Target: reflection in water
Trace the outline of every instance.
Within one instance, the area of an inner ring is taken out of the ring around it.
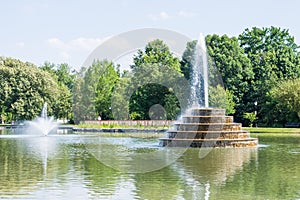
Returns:
[[[189,149],[174,166],[180,174],[181,179],[186,181],[187,189],[183,193],[183,197],[190,199],[209,199],[211,191],[211,185],[220,185],[225,184],[226,180],[234,176],[236,172],[242,170],[244,165],[245,165],[251,161],[257,161],[257,148],[227,148],[225,149],[213,149],[206,157],[202,158],[197,157],[198,152],[193,149]]]
[[[257,148],[225,148],[220,149],[214,149],[204,158],[199,158],[199,149],[188,149],[180,159],[172,165],[159,171],[143,174],[136,174],[136,183],[139,196],[143,199],[151,199],[152,196],[159,197],[156,199],[209,199],[211,191],[211,185],[218,186],[225,184],[226,180],[234,176],[236,172],[241,171],[245,165],[251,161],[256,162],[257,160]]]
[[[90,141],[94,140],[96,144],[95,136],[87,135],[58,135],[43,137],[37,137],[18,135],[0,135],[0,198],[23,199],[127,199],[247,199],[251,198],[260,199],[300,199],[300,172],[298,168],[300,164],[299,150],[300,139],[294,137],[290,143],[285,139],[283,144],[276,140],[259,138],[267,144],[264,148],[214,149],[205,158],[199,158],[199,149],[189,149],[175,162],[169,166],[153,172],[136,174],[118,171],[106,166],[100,162],[87,150],[85,141]],[[127,151],[136,153],[158,148],[151,145],[157,143],[157,139],[126,138],[122,136]],[[115,146],[110,150],[123,149],[124,145]]]
[[[257,160],[257,148],[227,148],[223,149],[219,148],[215,148],[205,157],[201,159],[197,157],[198,152],[193,149],[189,149],[179,160],[179,162],[176,162],[176,168],[188,171],[191,173],[187,173],[184,171],[180,171],[181,176],[192,173],[193,177],[196,177],[204,183],[208,181],[212,181],[217,184],[221,184],[225,182],[227,178],[233,176],[237,171],[242,169],[244,164],[246,164],[252,160]]]

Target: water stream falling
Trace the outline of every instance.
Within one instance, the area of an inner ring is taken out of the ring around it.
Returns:
[[[194,59],[192,64],[193,68],[192,67],[191,88],[191,103],[192,107],[204,107],[208,108],[209,107],[208,98],[208,65],[206,47],[205,41],[205,37],[200,32],[199,38],[195,47],[195,49],[193,57]]]

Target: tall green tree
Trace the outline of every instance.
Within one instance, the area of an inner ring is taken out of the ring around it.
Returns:
[[[276,116],[272,117],[273,116],[267,116],[272,120],[276,121],[276,122],[283,125],[287,122],[295,122],[299,121],[300,115],[300,79],[293,79],[295,80],[291,80],[281,81],[268,92],[267,96],[270,98],[268,102],[272,107],[272,112],[275,113],[276,111]]]
[[[276,85],[277,82],[283,80],[298,78],[300,74],[300,61],[299,48],[287,29],[281,29],[276,27],[264,28],[255,28],[245,30],[239,37],[239,41],[247,56],[250,60],[254,74],[254,80],[252,85],[250,88],[251,91],[248,96],[248,102],[254,104],[251,102],[258,101],[258,120],[262,123],[266,123],[267,119],[265,118],[271,110],[267,109],[265,102],[267,101],[266,95],[269,90]]]
[[[56,80],[52,77],[50,73],[43,71],[34,65],[27,62],[25,63],[19,60],[11,58],[4,58],[0,57],[0,88],[1,86],[0,95],[0,107],[2,115],[5,115],[8,121],[17,120],[28,120],[32,119],[39,114],[43,106],[44,102],[48,103],[48,112],[51,116],[53,114],[54,104],[59,97],[61,91],[60,91]]]
[[[150,42],[145,47],[144,51],[140,50],[138,52],[134,57],[134,65],[131,66],[132,72],[132,84],[135,88],[135,90],[131,97],[129,109],[130,109],[130,113],[133,113],[136,119],[150,119],[149,111],[152,106],[158,104],[166,109],[168,119],[174,119],[179,113],[179,101],[174,92],[176,85],[176,79],[182,77],[179,59],[171,53],[168,46],[162,41],[157,39]]]
[[[58,118],[72,120],[73,116],[72,115],[72,104],[73,96],[72,98],[73,91],[73,87],[75,76],[74,72],[68,64],[64,63],[58,65],[52,64],[54,63],[45,62],[40,68],[45,71],[49,72],[56,81],[58,84],[58,90],[60,91],[59,96],[55,104],[53,112],[56,117]]]
[[[72,109],[73,119],[75,124],[79,124],[81,121],[85,120],[86,105],[83,103],[84,95],[84,74],[86,70],[86,68],[84,67],[82,67],[79,72],[76,73],[73,87],[73,94]]]
[[[192,76],[192,71],[194,60],[195,51],[197,43],[197,40],[194,40],[187,43],[185,51],[183,53],[180,63],[181,70],[184,75],[184,77],[188,80],[190,80]]]
[[[232,94],[232,99],[234,103],[236,109],[235,118],[236,121],[242,121],[244,113],[249,109],[247,96],[248,96],[250,91],[251,85],[253,81],[254,75],[249,58],[245,55],[244,51],[239,45],[238,39],[235,37],[228,37],[227,35],[219,36],[215,34],[213,35],[208,35],[206,38],[207,49],[208,53],[216,67],[221,75],[224,85],[224,86],[228,92],[227,95]],[[232,112],[229,113],[233,114]]]
[[[113,117],[111,107],[112,102],[111,104],[112,93],[116,83],[119,79],[119,75],[118,71],[114,68],[113,63],[105,61],[104,62],[95,64],[102,68],[100,74],[97,84],[96,93],[96,112],[100,115],[102,119],[113,119]]]
[[[116,83],[119,78],[119,71],[114,67],[113,63],[106,60],[101,61],[94,61],[92,65],[86,68],[83,67],[78,75],[74,84],[74,95],[73,110],[75,123],[85,120],[96,120],[97,116],[101,115],[102,119],[112,119],[111,102],[112,93]]]
[[[221,108],[226,109],[226,113],[227,115],[234,114],[236,110],[235,109],[235,103],[233,100],[233,95],[229,90],[225,90],[222,86],[218,85],[218,86],[209,88],[209,105],[212,107],[217,108]]]

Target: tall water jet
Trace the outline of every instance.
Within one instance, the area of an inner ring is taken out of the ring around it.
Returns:
[[[41,118],[47,119],[48,118],[47,109],[47,102],[45,102],[41,112]]]
[[[41,111],[41,112],[40,116],[36,117],[33,121],[30,121],[26,124],[28,124],[28,128],[27,128],[29,133],[41,134],[45,136],[47,136],[52,130],[56,128],[58,124],[55,122],[53,117],[48,117],[47,108],[47,103],[45,102]]]
[[[190,98],[191,102],[191,106],[196,107],[204,107],[208,108],[209,107],[208,98],[208,64],[206,48],[205,38],[202,33],[199,33],[199,38],[196,44],[193,57],[192,69],[191,86],[191,96]]]

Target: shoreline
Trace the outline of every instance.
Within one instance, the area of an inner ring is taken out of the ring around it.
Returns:
[[[71,130],[75,132],[95,132],[112,133],[164,133],[168,130],[166,129],[152,129],[134,128],[81,128],[73,127],[69,130]]]
[[[151,133],[163,133],[169,130],[165,127],[157,128],[159,127],[105,127],[100,127],[90,126],[82,127],[74,125],[63,124],[58,126],[58,129],[63,130],[63,129],[75,131],[73,132],[110,132],[123,133],[130,132]],[[279,128],[259,127],[242,127],[243,130],[248,131],[252,134],[264,134],[268,133],[273,134],[300,134],[300,128]],[[25,125],[9,124],[0,124],[0,130],[10,129],[21,128],[25,127]]]

